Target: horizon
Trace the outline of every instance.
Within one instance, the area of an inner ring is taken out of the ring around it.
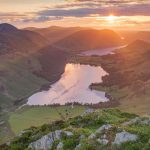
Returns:
[[[126,29],[117,29],[103,28],[88,27],[86,26],[67,26],[69,27],[64,26],[60,26],[54,25],[46,26],[38,27],[34,26],[20,27],[16,25],[6,22],[2,22],[4,23],[0,23],[0,25],[4,24],[8,24],[13,26],[17,28],[18,29],[22,30],[30,28],[41,29],[50,28],[54,27],[67,28],[87,28],[97,30],[106,30],[119,31],[117,32],[122,31],[127,32],[125,31],[130,32],[149,32],[150,30],[150,29],[144,30],[140,29],[142,30],[134,29],[136,30],[132,30],[128,29],[130,30]]]
[[[33,27],[40,28],[48,27],[52,26],[71,27],[89,27],[98,29],[127,30],[132,30],[137,31],[135,30],[145,31],[150,30],[150,1],[146,0],[122,0],[124,1],[118,0],[112,0],[114,1],[107,0],[103,1],[99,0],[92,0],[94,1],[86,0],[44,0],[46,1],[38,0],[40,1],[31,0],[30,2],[23,0],[22,1],[16,0],[12,1],[8,0],[0,0],[1,9],[0,12],[1,23],[7,22],[19,28]]]

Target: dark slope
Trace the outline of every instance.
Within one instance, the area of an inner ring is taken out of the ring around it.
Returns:
[[[66,28],[68,27],[51,26],[52,27],[44,28],[31,28],[33,27],[29,28],[26,28],[26,30],[28,30],[36,32],[40,34],[49,40],[50,43],[53,43],[66,37],[78,31],[85,30],[88,28],[74,27],[70,27]]]
[[[4,24],[0,24],[0,54],[4,54],[10,52],[18,51],[23,52],[21,51],[28,52],[34,50],[36,50],[45,46],[48,45],[48,41],[43,37],[39,34],[32,31],[22,30],[20,30],[13,26],[5,23]]]
[[[65,66],[68,60],[71,55],[70,54],[63,51],[59,49],[52,46],[49,46],[44,48],[39,51],[38,59],[42,67],[43,68],[39,71],[34,73],[37,75],[43,78],[44,78],[52,83],[59,79],[62,73],[64,72]]]

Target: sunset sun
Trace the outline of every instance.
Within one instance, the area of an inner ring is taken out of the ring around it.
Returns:
[[[110,22],[113,22],[118,18],[112,14],[110,14],[110,15],[106,17],[106,20]]]

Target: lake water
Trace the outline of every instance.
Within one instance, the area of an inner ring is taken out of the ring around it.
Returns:
[[[59,81],[58,81],[54,84],[51,87],[48,91],[45,91],[39,92],[31,96],[28,100],[28,104],[31,105],[36,105],[53,104],[55,103],[64,104],[68,102],[72,102],[89,103],[95,103],[108,101],[109,100],[105,97],[105,93],[104,92],[100,92],[93,90],[91,91],[89,88],[89,84],[98,82],[96,83],[102,82],[102,76],[105,76],[107,73],[100,67],[96,67],[88,65],[72,64],[67,64],[65,68],[65,72],[64,73],[61,77]]]
[[[78,55],[85,56],[89,56],[96,55],[101,56],[110,54],[114,54],[115,53],[114,50],[120,49],[125,47],[128,45],[122,45],[124,46],[120,46],[108,48],[101,49],[91,50],[83,52],[80,54]]]

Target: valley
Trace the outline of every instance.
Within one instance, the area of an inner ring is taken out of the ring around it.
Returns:
[[[61,29],[56,27],[39,30],[29,28],[21,30],[6,24],[2,24],[2,28],[0,24],[0,33],[6,40],[4,45],[1,44],[0,50],[0,126],[1,130],[0,135],[0,143],[3,143],[11,139],[17,135],[23,130],[31,127],[38,127],[44,124],[48,124],[56,120],[62,119],[61,115],[69,118],[83,114],[88,107],[100,109],[105,108],[116,108],[122,111],[133,113],[140,115],[145,115],[150,113],[149,88],[149,66],[150,44],[145,41],[139,40],[129,43],[125,40],[122,40],[120,36],[113,31],[107,30],[98,31],[98,30],[86,28],[69,28]],[[65,103],[74,101],[81,103],[73,108],[70,105],[66,107]],[[56,31],[58,35],[62,35],[58,39],[54,37],[50,38]],[[22,43],[18,43],[18,37],[21,36]],[[30,106],[21,106],[27,103],[27,101]],[[48,105],[56,103],[56,106],[50,106]],[[81,106],[81,104],[90,103],[87,105]],[[69,115],[66,116],[68,109],[69,107]],[[3,40],[0,39],[0,43],[4,43]],[[48,102],[53,100],[53,103]],[[93,42],[96,37],[97,40]],[[38,106],[31,106],[36,104]]]

